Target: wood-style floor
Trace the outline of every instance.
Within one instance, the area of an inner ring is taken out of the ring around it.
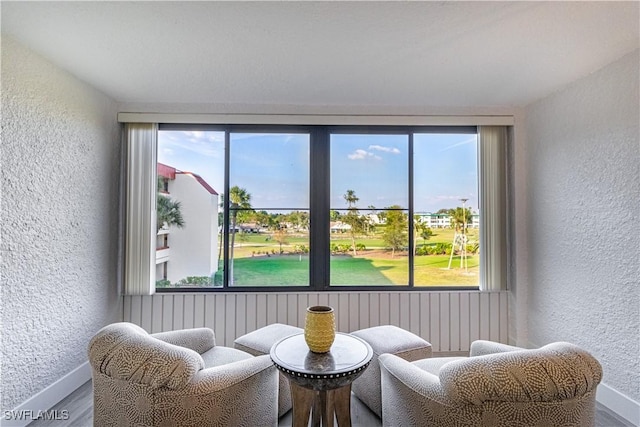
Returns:
[[[69,419],[65,421],[52,421],[38,420],[31,423],[28,427],[42,427],[46,426],[61,427],[91,427],[93,423],[92,386],[91,381],[89,381],[59,403],[52,409],[60,411],[67,410],[69,415]],[[382,425],[380,419],[355,397],[352,398],[351,412],[353,427],[377,427]],[[596,415],[596,427],[633,427],[633,425],[622,419],[605,407],[598,404]],[[279,427],[291,427],[291,411],[282,417],[279,422]]]

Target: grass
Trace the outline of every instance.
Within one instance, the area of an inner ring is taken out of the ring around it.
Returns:
[[[262,234],[237,235],[234,251],[234,286],[306,286],[309,282],[309,264],[308,255],[292,254],[296,245],[309,246],[308,235],[288,236],[286,244],[282,245],[283,254],[280,254],[281,245],[268,235]],[[359,251],[355,257],[350,253],[332,255],[330,262],[331,275],[330,280],[331,285],[357,285],[364,286],[387,285],[406,285],[408,281],[408,258],[405,253],[397,253],[393,258],[390,251],[384,249],[385,245],[379,234],[356,239],[357,243],[364,244],[367,250]],[[476,286],[478,282],[478,254],[467,257],[467,268],[461,268],[459,255],[454,255],[448,270],[450,255],[428,255],[414,257],[414,286]],[[417,246],[445,243],[451,244],[455,232],[450,229],[436,229],[433,236],[427,241],[421,238],[417,238]],[[330,243],[351,245],[351,237],[347,234],[333,234]],[[468,232],[470,242],[478,242],[478,230],[473,229]]]
[[[309,284],[309,263],[308,256],[290,255],[279,255],[277,256],[264,256],[249,258],[239,258],[234,260],[234,286],[303,286]]]
[[[308,256],[292,255],[275,255],[249,258],[239,258],[234,261],[234,286],[303,286],[309,283],[309,265]],[[353,257],[349,255],[331,256],[331,273],[330,284],[335,285],[359,285],[364,286],[387,285],[406,285],[408,281],[408,261],[406,256],[397,256],[393,258],[379,258]],[[461,269],[459,256],[453,257],[451,270],[447,269],[450,257],[446,255],[416,256],[414,281],[416,286],[475,286],[478,282],[478,256],[468,257],[468,270]]]

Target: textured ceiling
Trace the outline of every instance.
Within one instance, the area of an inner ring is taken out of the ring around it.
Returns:
[[[304,105],[342,105],[468,107],[518,106],[527,104],[593,72],[639,47],[639,2],[195,2],[1,2],[2,31],[120,102]]]

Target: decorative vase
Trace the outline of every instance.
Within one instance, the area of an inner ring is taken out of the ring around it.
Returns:
[[[333,308],[328,306],[313,306],[307,308],[305,323],[304,334],[305,340],[310,350],[316,353],[328,353],[335,339],[335,317]]]

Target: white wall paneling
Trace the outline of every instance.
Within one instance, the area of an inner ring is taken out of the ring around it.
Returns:
[[[235,338],[271,323],[277,322],[303,327],[306,307],[313,305],[331,305],[336,311],[337,331],[348,332],[363,328],[385,324],[392,324],[415,333],[431,343],[434,351],[442,352],[457,351],[468,351],[471,341],[478,339],[485,339],[508,343],[508,291],[489,292],[467,291],[428,291],[422,292],[345,292],[297,293],[165,293],[148,296],[124,296],[124,320],[137,324],[152,333],[176,329],[198,327],[211,327],[215,332],[218,345],[232,346]]]

